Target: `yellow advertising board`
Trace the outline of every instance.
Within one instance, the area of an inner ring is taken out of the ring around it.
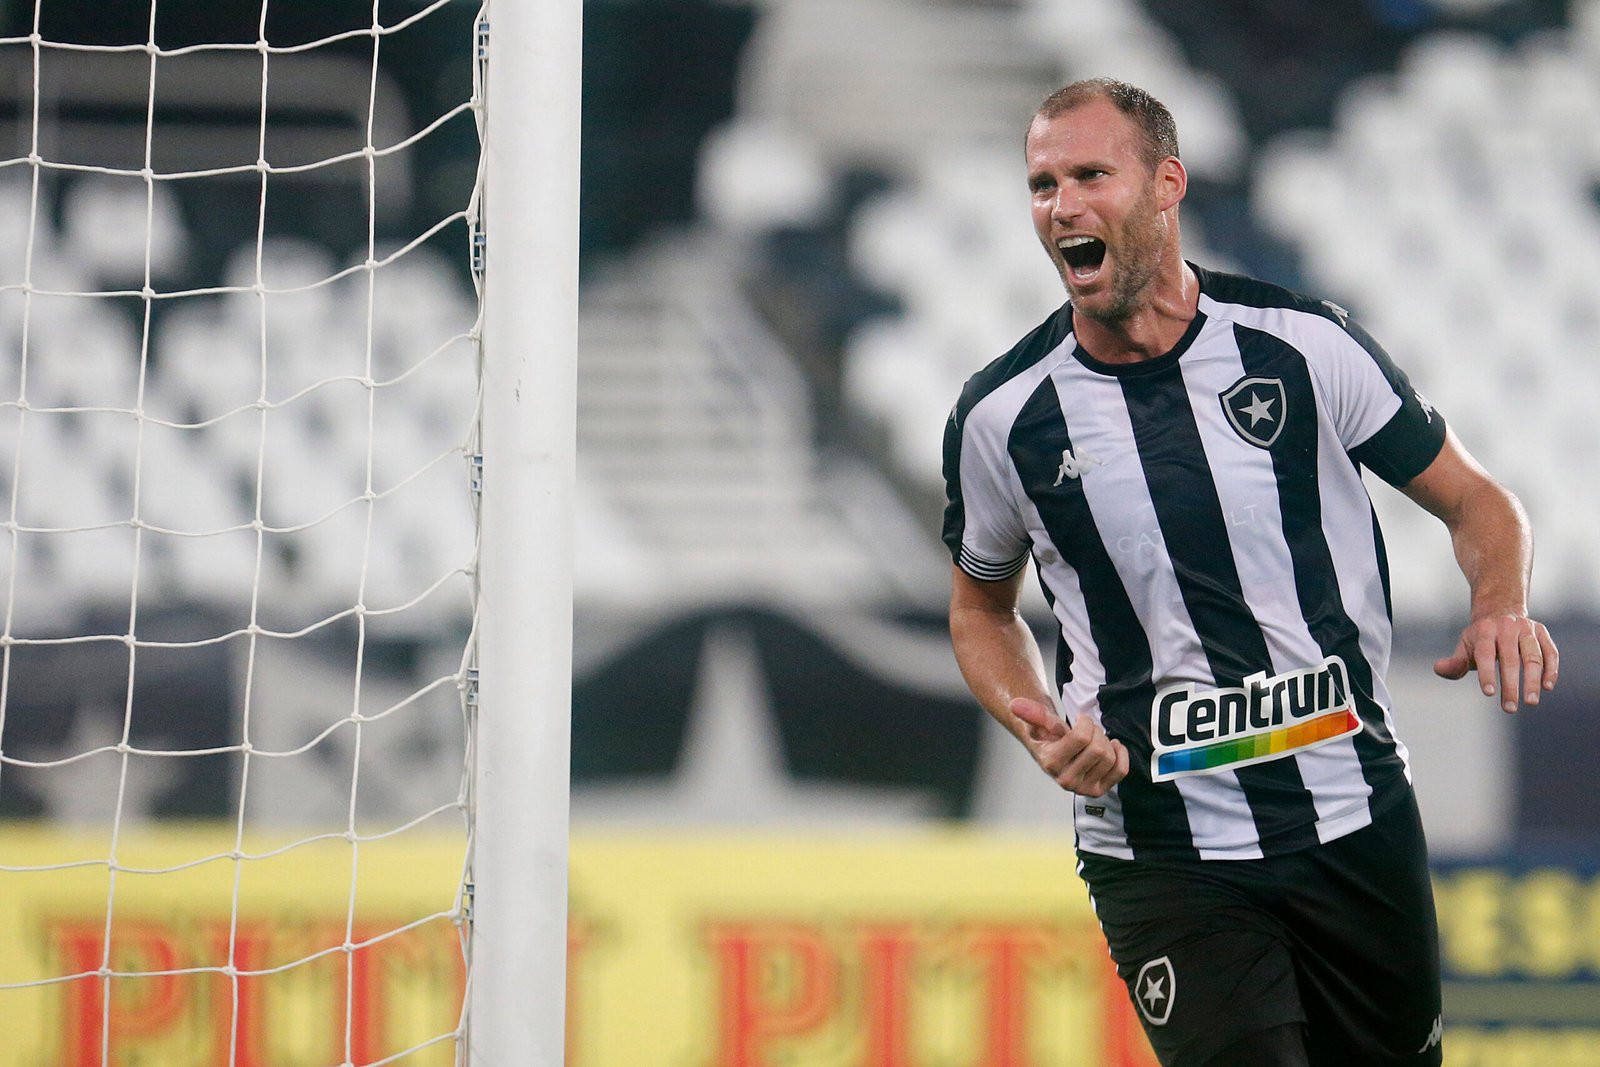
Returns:
[[[838,837],[579,833],[571,849],[567,1067],[1153,1067],[1154,1062],[1109,962],[1067,843],[954,831]],[[459,837],[400,837],[353,844],[339,836],[299,843],[254,837],[238,846],[227,829],[169,827],[116,841],[113,874],[111,840],[0,824],[0,1067],[331,1067],[382,1063],[453,1067],[466,985],[458,913],[464,845]],[[1589,1067],[1600,1063],[1600,877],[1549,868],[1521,870],[1477,866],[1437,873],[1446,992],[1446,1063],[1452,1067]]]
[[[586,837],[574,846],[571,881],[572,943],[569,1058],[571,1066],[645,1064],[667,1067],[1078,1067],[1142,1067],[1153,1063],[1120,982],[1116,980],[1068,846],[951,833],[820,840],[785,838]]]
[[[1434,878],[1440,925],[1446,1030],[1446,1067],[1595,1067],[1600,1064],[1600,874],[1553,866],[1518,867],[1475,865],[1438,869]]]
[[[568,1066],[578,1067],[1149,1067],[1152,1062],[1106,955],[1068,848],[960,834],[813,839],[579,835],[571,860]],[[236,864],[231,833],[200,827],[118,842],[115,879],[105,863],[110,841],[0,826],[0,924],[0,1067],[326,1067],[343,1064],[453,1065],[465,975],[453,909],[463,866],[460,840],[319,841]],[[259,856],[282,843],[249,839],[240,851]]]
[[[451,919],[463,866],[460,842],[390,839],[352,844],[338,836],[299,843],[256,837],[238,851],[254,858],[236,862],[234,834],[218,828],[170,829],[123,837],[115,843],[116,871],[107,862],[114,845],[107,837],[48,832],[11,824],[0,829],[0,1067],[301,1067],[371,1063],[404,1049],[419,1048],[402,1062],[430,1067],[455,1064],[452,1034],[459,1028],[464,972],[458,929]]]

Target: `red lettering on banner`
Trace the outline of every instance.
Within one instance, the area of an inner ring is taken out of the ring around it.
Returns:
[[[330,1059],[362,1067],[395,1054],[404,1042],[432,1034],[407,1035],[395,1014],[396,996],[439,995],[441,1013],[459,1014],[467,979],[454,927],[440,923],[408,930],[390,922],[364,921],[352,930],[353,951],[304,958],[306,947],[344,944],[345,922],[285,923],[279,920],[209,918],[194,920],[179,914],[175,922],[147,919],[117,921],[108,964],[104,949],[103,918],[48,918],[40,925],[58,974],[81,976],[54,984],[61,1023],[52,1067],[117,1067],[157,1056],[168,1067],[228,1064],[232,1067],[270,1067],[285,1055],[271,1025],[273,989],[288,987],[327,998],[316,1019],[326,1021]],[[267,972],[275,959],[300,958],[301,978],[277,988]],[[98,973],[104,965],[118,973],[109,979]],[[220,973],[230,961],[237,975]]]
[[[68,1067],[94,1067],[101,1063],[104,980],[96,975],[75,980],[65,985],[66,1003],[63,1018],[65,1029],[62,1045]],[[65,972],[73,974],[97,970],[103,963],[103,922],[81,923],[58,922],[51,925],[50,933]]]
[[[863,1067],[911,1067],[910,1034],[911,970],[918,943],[916,928],[908,923],[868,925],[861,932],[865,972],[863,981],[866,1049]]]
[[[356,946],[347,956],[348,999],[350,1014],[348,1037],[350,1062],[358,1067],[383,1059],[392,1053],[386,1040],[389,1013],[388,980],[397,970],[422,965],[424,953],[414,930],[396,934],[393,927],[374,923],[355,925],[351,932],[351,943]]]
[[[592,925],[578,916],[569,916],[567,939],[564,1061],[565,1067],[577,1067],[581,1062],[577,1049],[577,1037],[582,1016],[580,1011],[579,980],[581,973],[581,963],[592,936]]]
[[[819,930],[796,923],[754,923],[715,924],[707,931],[718,973],[718,1045],[713,1067],[768,1067],[767,1048],[774,1040],[804,1034],[817,1028],[827,1017],[837,992],[837,962]],[[773,981],[776,973],[785,973],[788,982]]]
[[[259,975],[240,974],[232,981],[226,975],[218,976],[213,986],[220,991],[212,1004],[213,1062],[240,1067],[268,1067],[265,1043],[264,978]],[[235,930],[223,924],[210,929],[205,939],[216,959],[228,960],[231,939],[233,967],[239,972],[260,971],[267,968],[276,924],[261,922],[240,922]]]
[[[350,1019],[346,1034],[350,1063],[364,1065],[383,1057],[381,1037],[384,1020],[385,999],[382,988],[377,946],[355,947],[346,954],[347,1001]],[[377,934],[378,929],[352,928],[350,939],[355,945]]]
[[[1029,965],[1035,959],[1058,953],[1063,944],[1059,931],[1052,926],[1041,924],[998,924],[969,927],[968,951],[982,961],[986,978],[986,1047],[980,1067],[1030,1067],[1032,1062],[1027,1049],[1028,1023],[1027,997]]]
[[[107,979],[95,974],[68,983],[63,1048],[68,1057],[63,1067],[98,1067],[114,1057],[116,1048],[127,1040],[159,1035],[174,1025],[188,998],[176,974],[155,974]],[[180,956],[176,937],[168,927],[150,922],[116,924],[110,967],[123,971],[159,972],[177,970]],[[104,922],[61,921],[51,924],[49,932],[68,973],[96,971],[104,964]]]
[[[1103,971],[1103,1028],[1108,1067],[1159,1067],[1133,1007],[1126,986],[1108,961]]]
[[[803,915],[714,921],[703,927],[711,975],[702,1004],[716,1035],[699,1052],[701,1067],[775,1067],[802,1059],[856,1067],[1039,1067],[1060,1029],[1038,1026],[1046,1002],[1073,986],[1095,1006],[1098,1019],[1067,1039],[1103,1054],[1106,1067],[1153,1067],[1153,1060],[1124,989],[1104,961],[1103,944],[1086,944],[1082,926],[1041,916],[1029,921],[931,922],[893,914],[810,922]],[[52,1067],[117,1067],[156,1056],[173,1067],[224,1064],[240,1067],[270,1066],[311,1040],[318,1058],[365,1067],[436,1031],[424,1018],[400,1014],[401,1006],[464,991],[465,973],[453,928],[441,923],[409,930],[365,920],[351,932],[352,952],[325,952],[345,942],[344,919],[297,923],[209,915],[204,920],[118,922],[109,966],[127,976],[104,980],[103,919],[56,920],[45,929],[60,974],[83,976],[55,985],[61,1028]],[[568,930],[565,1067],[585,1064],[584,1025],[599,1026],[583,996],[596,965],[611,960],[611,937],[600,959],[594,921],[574,916]],[[316,1034],[275,1029],[269,1018],[287,1005],[316,1003]],[[298,975],[279,983],[262,971],[296,958]],[[953,1029],[936,1021],[934,1005],[954,1004],[961,1024]],[[237,977],[213,973],[230,961]],[[199,974],[164,974],[196,967],[211,969]]]

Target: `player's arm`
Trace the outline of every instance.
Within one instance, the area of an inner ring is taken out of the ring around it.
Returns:
[[[1467,453],[1453,433],[1448,432],[1442,449],[1432,463],[1402,488],[1404,493],[1443,521],[1450,533],[1455,555],[1471,589],[1470,619],[1454,652],[1434,663],[1435,672],[1446,678],[1459,679],[1475,668],[1484,694],[1500,694],[1504,711],[1515,712],[1520,700],[1537,705],[1541,690],[1553,690],[1558,678],[1559,653],[1545,626],[1527,616],[1527,595],[1533,555],[1533,539],[1527,516],[1517,498],[1497,482]]]
[[[1036,640],[1017,608],[1026,569],[1000,581],[979,581],[953,565],[949,624],[955,655],[965,680],[984,709],[1019,739],[1045,771],[1066,790],[1092,797],[1100,797],[1128,773],[1128,753],[1121,743],[1109,738],[1091,715],[1080,715],[1071,728],[1057,715]]]

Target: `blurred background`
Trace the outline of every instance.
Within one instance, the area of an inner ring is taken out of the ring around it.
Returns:
[[[890,842],[950,831],[1061,856],[1071,848],[1070,804],[965,693],[944,634],[949,561],[939,540],[941,430],[962,384],[1065,298],[1031,232],[1020,142],[1037,102],[1066,81],[1105,74],[1145,86],[1174,111],[1192,186],[1181,213],[1188,258],[1332,299],[1353,311],[1531,514],[1538,542],[1532,605],[1563,647],[1561,689],[1516,717],[1430,671],[1465,622],[1467,594],[1442,527],[1374,480],[1389,549],[1398,635],[1391,685],[1439,867],[1453,975],[1489,1031],[1558,1027],[1573,1059],[1542,1049],[1538,1064],[1600,1063],[1600,798],[1591,769],[1600,738],[1600,502],[1592,467],[1600,429],[1600,0],[587,0],[585,10],[572,817],[576,842],[716,831],[771,842],[842,832]],[[371,3],[160,1],[160,5],[0,4],[0,500],[10,498],[6,633],[21,639],[132,632],[173,646],[140,650],[136,671],[119,643],[7,645],[0,839],[17,828],[218,819],[254,827],[453,819],[463,750],[454,677],[470,624],[471,519],[463,454],[471,450],[474,298],[463,209],[478,165],[470,95],[473,4],[448,3],[373,47]],[[269,80],[253,50],[162,57],[154,92],[145,52],[33,51],[35,29],[47,40],[101,46],[332,42],[273,58]],[[1505,980],[1559,979],[1576,1009],[1495,1016]],[[752,1002],[770,1040],[803,1033],[805,980]],[[344,163],[262,177],[257,156],[290,167],[355,151]],[[574,856],[576,910],[604,897]],[[379,21],[397,27],[425,5],[384,0]],[[1049,612],[1033,591],[1026,608],[1050,655]],[[195,755],[120,758],[118,740]],[[405,144],[369,169],[360,146]],[[341,613],[356,603],[406,610],[355,619]],[[195,176],[146,186],[140,167]],[[305,758],[250,758],[241,741]],[[350,709],[387,712],[357,730]],[[256,641],[252,623],[294,639]]]
[[[1397,707],[1439,854],[1563,854],[1600,845],[1600,798],[1586,767],[1600,740],[1593,653],[1600,614],[1600,519],[1582,460],[1600,445],[1592,412],[1600,392],[1600,166],[1600,4],[1535,0],[1362,0],[1189,4],[1156,0],[767,0],[759,3],[591,2],[586,8],[582,351],[580,361],[580,661],[574,757],[576,818],[956,819],[1065,826],[1065,807],[1004,734],[980,720],[952,667],[941,630],[949,561],[938,541],[942,421],[966,377],[1008,348],[1064,298],[1031,232],[1019,143],[1033,108],[1057,85],[1105,74],[1146,86],[1175,112],[1192,188],[1181,213],[1189,258],[1326,297],[1347,306],[1392,353],[1476,455],[1527,504],[1539,539],[1532,605],[1566,649],[1562,689],[1537,710],[1511,718],[1430,672],[1465,620],[1466,590],[1441,526],[1380,482],[1371,488],[1386,526],[1398,627]]]

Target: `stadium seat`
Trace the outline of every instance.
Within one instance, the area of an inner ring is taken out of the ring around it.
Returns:
[[[176,196],[168,183],[154,182],[148,187],[142,179],[88,174],[72,184],[63,201],[63,238],[82,259],[101,289],[139,289],[144,283],[147,267],[153,284],[167,279],[181,268],[187,242]]]
[[[1590,406],[1600,387],[1592,368],[1600,306],[1589,280],[1600,266],[1600,217],[1589,180],[1599,151],[1591,117],[1600,107],[1585,28],[1594,22],[1592,3],[1576,11],[1571,34],[1543,34],[1511,46],[1455,30],[1424,35],[1406,52],[1394,79],[1371,79],[1351,86],[1340,102],[1331,139],[1285,138],[1265,149],[1256,172],[1256,201],[1264,219],[1302,249],[1308,278],[1350,306],[1404,364],[1474,452],[1523,496],[1544,539],[1560,542],[1563,580],[1546,587],[1547,610],[1587,610],[1586,590],[1600,580],[1600,552],[1575,547],[1592,541],[1586,521],[1547,463],[1527,464],[1526,456],[1587,455],[1597,444]],[[1431,542],[1404,509],[1386,505],[1397,612],[1424,614],[1448,583]]]

